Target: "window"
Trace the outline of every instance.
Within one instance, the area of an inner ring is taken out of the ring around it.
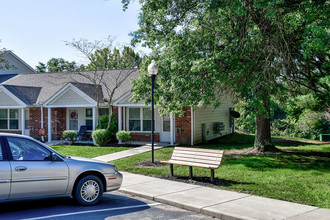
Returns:
[[[93,110],[91,108],[87,108],[89,109],[86,109],[86,122],[87,130],[93,130]]]
[[[20,128],[18,126],[19,123],[18,122],[18,109],[10,109],[10,129],[16,129]]]
[[[129,108],[129,130],[132,131],[140,131],[141,129],[140,112],[140,108]]]
[[[18,109],[0,109],[0,129],[19,129],[19,113]]]
[[[45,148],[38,144],[30,140],[22,138],[16,138],[8,137],[7,139],[13,158],[13,160],[20,161],[49,161],[51,158],[51,152]]]
[[[99,108],[99,117],[102,117],[104,115],[108,115],[109,111],[109,109],[107,108]]]
[[[151,110],[150,108],[143,108],[143,131],[151,131],[151,125],[152,119],[151,121],[152,117]]]
[[[70,109],[69,112],[69,129],[72,130],[78,130],[78,116],[79,118],[78,112],[74,109]]]
[[[151,119],[152,117],[150,108],[129,108],[129,130],[132,131],[151,131]]]
[[[166,132],[170,132],[170,117],[164,117],[163,120],[163,131]]]
[[[0,109],[0,129],[8,129],[8,109]]]

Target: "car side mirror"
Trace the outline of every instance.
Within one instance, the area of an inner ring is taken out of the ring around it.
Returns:
[[[52,161],[56,161],[58,157],[56,153],[52,153],[51,159]]]

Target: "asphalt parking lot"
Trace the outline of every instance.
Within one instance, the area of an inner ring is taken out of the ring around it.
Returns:
[[[32,220],[43,219],[126,219],[205,219],[215,219],[210,217],[181,209],[153,201],[118,192],[113,192],[109,193],[105,193],[101,202],[97,206],[88,207],[78,206],[71,198],[59,198],[36,200],[16,201],[12,202],[0,203],[0,219],[4,219],[8,220],[15,219],[28,219]]]

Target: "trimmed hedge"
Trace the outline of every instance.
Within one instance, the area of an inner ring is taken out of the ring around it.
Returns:
[[[92,132],[92,138],[94,142],[95,145],[98,146],[105,146],[109,143],[111,135],[110,131],[106,129],[99,129]]]

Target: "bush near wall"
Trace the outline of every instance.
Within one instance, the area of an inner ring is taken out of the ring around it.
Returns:
[[[105,146],[110,142],[110,138],[111,134],[109,130],[105,129],[99,129],[92,132],[92,138],[94,142],[95,145],[98,146]]]

